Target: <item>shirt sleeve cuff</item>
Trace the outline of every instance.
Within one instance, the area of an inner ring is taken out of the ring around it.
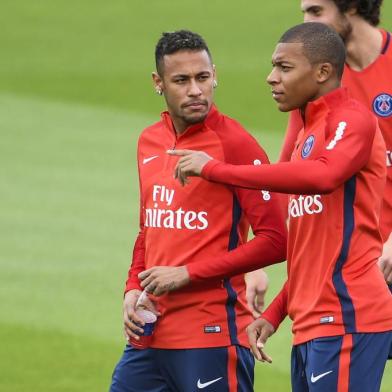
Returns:
[[[138,290],[143,291],[143,288],[138,283],[134,282],[127,282],[124,291],[124,295],[129,291],[133,290],[134,289]]]
[[[268,312],[268,308],[266,311],[267,312],[263,312],[260,317],[261,318],[265,319],[267,321],[273,326],[275,331],[278,329],[282,321],[281,318],[276,315],[271,314],[271,312]]]
[[[221,164],[222,164],[222,162],[218,160],[214,159],[212,159],[204,166],[201,172],[201,177],[205,178],[203,179],[209,180],[211,179],[212,173],[215,167]]]
[[[186,266],[189,276],[189,278],[191,282],[197,280],[197,271],[195,271],[195,269],[197,270],[197,263],[189,263],[191,264],[187,264]]]

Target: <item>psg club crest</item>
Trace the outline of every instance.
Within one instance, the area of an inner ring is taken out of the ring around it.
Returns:
[[[374,99],[373,104],[373,109],[376,114],[382,117],[389,117],[392,113],[392,96],[386,93],[384,93],[379,95]]]
[[[314,143],[315,139],[313,135],[310,135],[305,141],[302,148],[301,155],[303,159],[307,158],[310,154],[312,150]]]

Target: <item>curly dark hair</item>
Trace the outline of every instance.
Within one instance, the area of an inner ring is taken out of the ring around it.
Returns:
[[[197,51],[206,51],[212,63],[212,58],[210,52],[206,43],[202,37],[198,34],[187,30],[179,30],[172,32],[164,32],[158,42],[155,49],[155,56],[156,68],[159,74],[161,74],[163,62],[162,61],[164,56],[172,54],[182,50]]]
[[[343,73],[346,54],[345,46],[340,36],[333,29],[322,23],[312,22],[307,22],[295,26],[286,31],[279,40],[279,43],[303,43],[303,52],[311,64],[325,63],[326,62],[332,64],[336,71],[337,76],[340,79]]]
[[[380,22],[380,10],[383,0],[333,0],[337,6],[339,10],[343,13],[347,11],[351,8],[355,8],[360,16],[361,16],[373,26],[377,26]]]

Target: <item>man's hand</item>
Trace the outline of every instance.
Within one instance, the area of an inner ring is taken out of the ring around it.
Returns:
[[[378,261],[378,264],[381,271],[382,272],[387,283],[390,284],[392,283],[392,235],[391,233],[388,239],[385,243],[384,242],[382,254]]]
[[[267,361],[268,363],[272,363],[272,359],[264,352],[264,346],[267,340],[275,331],[274,327],[266,320],[262,318],[259,318],[249,325],[246,330],[248,335],[248,339],[251,347],[251,350],[255,358],[260,361],[263,362]]]
[[[124,334],[127,341],[131,337],[139,341],[139,335],[135,332],[143,333],[143,329],[139,326],[143,326],[145,324],[143,320],[137,315],[136,310],[136,303],[141,294],[140,290],[135,289],[127,292],[125,295],[123,303],[123,312],[124,330]],[[147,309],[154,313],[155,315],[159,316],[160,314],[156,309],[153,303],[147,298],[143,302],[142,306]]]
[[[264,299],[266,292],[268,288],[268,283],[269,283],[267,274],[265,273],[263,269],[259,269],[246,274],[245,276],[246,286],[246,297],[248,305],[254,317],[259,318],[264,307]]]
[[[147,291],[155,296],[159,296],[166,293],[170,291],[176,290],[186,285],[190,282],[189,274],[186,266],[173,267],[165,266],[159,266],[157,267],[153,267],[138,274],[138,276],[141,281],[141,286],[147,290]]]
[[[169,150],[166,152],[170,155],[181,156],[175,168],[174,177],[179,180],[182,186],[188,183],[188,176],[200,176],[202,170],[205,165],[208,161],[212,159],[209,155],[204,152],[200,151],[184,150]]]

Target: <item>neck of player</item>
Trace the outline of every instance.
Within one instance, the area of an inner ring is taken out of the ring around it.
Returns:
[[[179,136],[185,132],[185,131],[191,124],[186,123],[186,122],[181,119],[172,116],[172,120],[173,126],[177,136]]]
[[[378,27],[373,26],[359,16],[353,16],[352,25],[352,30],[345,42],[347,53],[346,63],[350,66],[350,68],[356,71],[361,71],[363,70],[375,61],[380,54],[382,49],[382,35]]]

